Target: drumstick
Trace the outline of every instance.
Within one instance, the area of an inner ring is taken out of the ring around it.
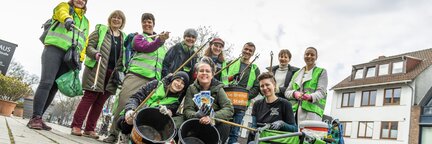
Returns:
[[[217,118],[212,118],[215,120],[229,125],[236,126],[238,127],[247,129],[253,131],[258,131],[256,129],[248,127],[235,123],[221,119]]]

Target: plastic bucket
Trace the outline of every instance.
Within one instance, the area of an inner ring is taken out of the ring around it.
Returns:
[[[134,120],[134,125],[131,133],[132,141],[138,144],[142,143],[149,144],[154,144],[170,142],[175,136],[176,132],[174,120],[170,116],[160,113],[158,108],[146,108],[139,111],[136,116]]]
[[[324,122],[320,121],[305,120],[305,121],[300,122],[299,125],[300,131],[312,136],[322,138],[326,137],[328,132],[328,124]]]
[[[227,96],[231,101],[234,107],[247,107],[248,103],[248,90],[242,87],[234,86],[232,87],[225,87],[224,89]]]
[[[220,140],[220,136],[218,131],[214,126],[208,125],[204,125],[199,123],[199,119],[195,118],[194,119],[190,119],[186,121],[180,126],[178,134],[179,139],[180,143],[185,144],[221,144]]]

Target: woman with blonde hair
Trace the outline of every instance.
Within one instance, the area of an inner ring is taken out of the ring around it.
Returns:
[[[84,135],[93,138],[98,139],[99,137],[95,131],[95,127],[105,102],[109,97],[115,93],[120,84],[119,73],[123,72],[125,68],[124,66],[123,53],[125,49],[123,45],[125,34],[120,30],[124,27],[126,19],[124,13],[119,10],[115,10],[108,18],[108,26],[98,24],[95,31],[91,33],[88,46],[86,50],[86,54],[85,67],[83,77],[83,88],[85,91],[83,96],[75,112],[71,126],[72,128],[71,134],[73,135],[82,136],[81,129],[84,120],[87,118],[84,131]]]

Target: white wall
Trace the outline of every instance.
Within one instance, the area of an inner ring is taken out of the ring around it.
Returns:
[[[404,84],[399,84],[397,85],[392,85],[380,86],[365,88],[360,88],[349,90],[340,91],[336,91],[335,90],[331,108],[331,116],[334,118],[339,118],[340,121],[348,121],[352,122],[351,133],[351,137],[347,138],[347,143],[366,143],[370,144],[379,143],[408,143],[410,113],[411,95],[412,92],[410,88]],[[381,121],[398,121],[398,136],[397,140],[380,140]],[[384,88],[394,88],[396,87],[401,87],[401,98],[400,105],[383,105],[384,95]],[[361,138],[357,139],[358,125],[359,121],[374,121],[374,126],[372,139]],[[361,92],[367,90],[377,90],[376,101],[376,106],[365,106],[361,107]],[[345,108],[341,108],[342,96],[344,92],[355,92],[354,107]]]

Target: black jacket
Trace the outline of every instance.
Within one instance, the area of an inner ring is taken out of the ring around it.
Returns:
[[[193,55],[194,51],[193,50],[189,50],[188,52],[185,51],[182,45],[182,42],[179,42],[170,48],[167,52],[163,62],[162,75],[162,77],[164,77],[170,73],[172,73],[184,63],[189,57]],[[189,73],[188,71],[187,73],[189,74],[189,78],[192,79],[192,77],[194,66],[195,65],[197,61],[197,57],[196,56],[186,64],[185,67],[189,67],[190,69]],[[185,84],[187,87],[190,84],[192,84],[193,80],[190,80],[189,84]],[[180,69],[183,71],[184,71],[184,69]]]
[[[291,81],[292,77],[296,71],[297,72],[299,69],[299,68],[292,66],[288,64],[288,73],[287,71],[285,80],[284,85],[283,87],[279,87],[280,92],[276,94],[276,95],[280,97],[285,98],[284,94],[288,86]],[[273,66],[272,68],[272,72],[274,75],[276,71],[279,67],[279,65],[275,66]]]

